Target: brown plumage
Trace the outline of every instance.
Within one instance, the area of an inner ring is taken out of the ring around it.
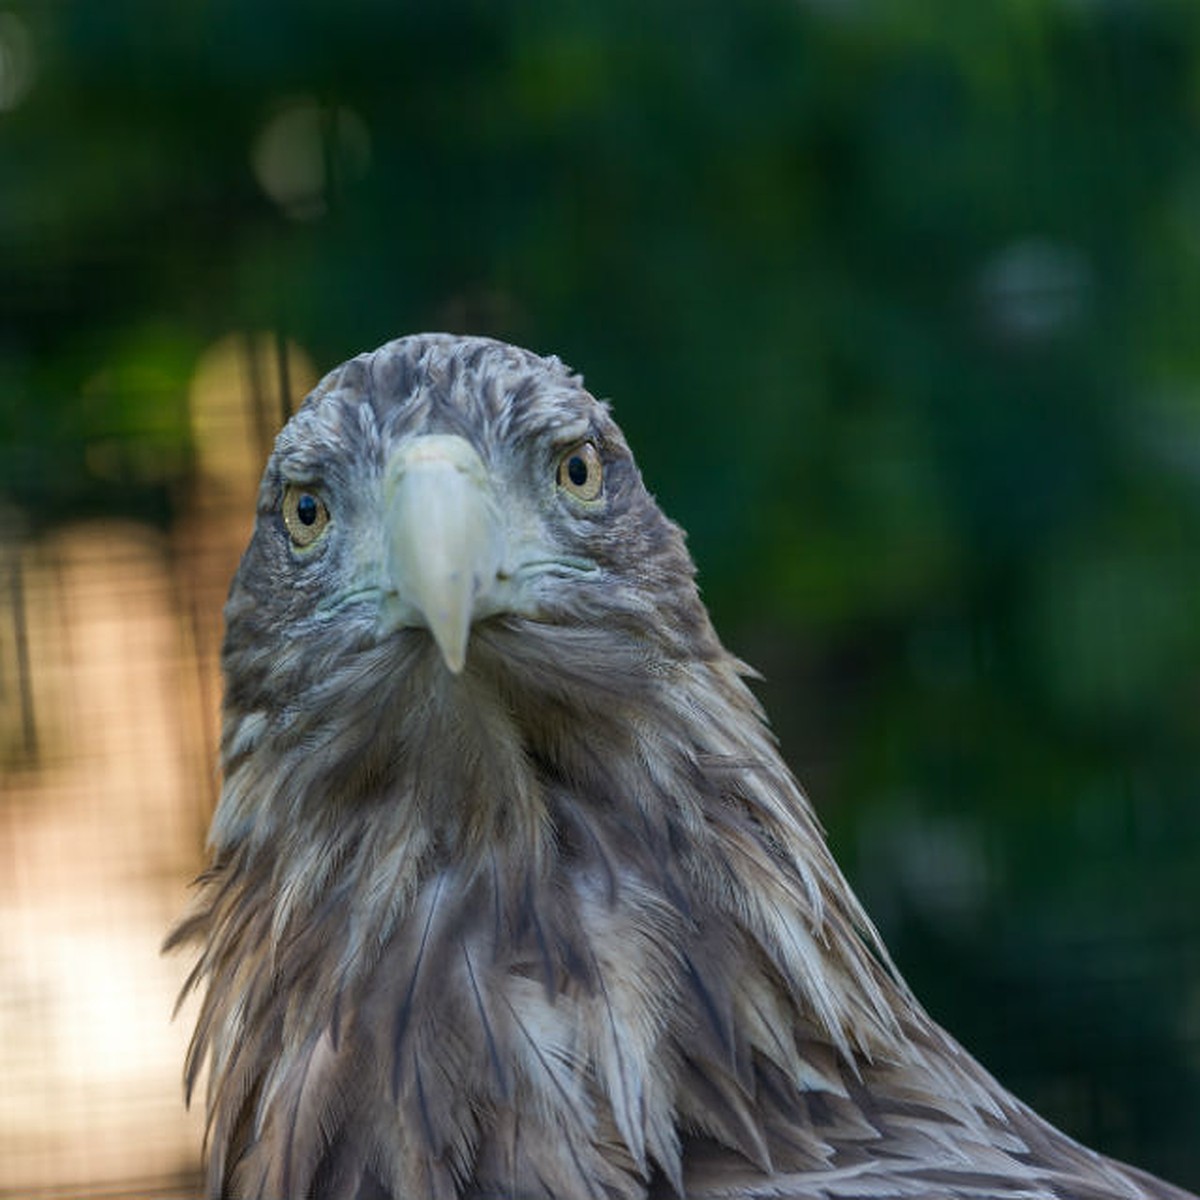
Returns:
[[[559,363],[493,341],[433,335],[397,340],[332,371],[280,434],[260,490],[257,524],[226,605],[223,786],[197,909],[170,940],[202,944],[191,982],[205,991],[186,1072],[189,1092],[207,1063],[208,1190],[211,1197],[335,1200],[800,1197],[1183,1197],[1183,1192],[1081,1147],[1016,1101],[923,1012],[896,973],[774,745],[739,663],[721,647],[698,596],[681,532],[656,508],[608,411]]]

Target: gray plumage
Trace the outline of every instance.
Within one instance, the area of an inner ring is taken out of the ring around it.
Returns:
[[[656,507],[611,416],[558,361],[484,339],[428,335],[398,340],[330,372],[280,434],[260,488],[257,524],[226,604],[223,787],[198,904],[170,941],[202,946],[189,985],[205,992],[185,1073],[189,1094],[207,1064],[207,1166],[210,1197],[335,1200],[812,1197],[1168,1198],[1185,1193],[1079,1146],[1014,1099],[924,1013],[905,986],[839,870],[743,679],[748,670],[721,647],[698,596],[681,532]]]

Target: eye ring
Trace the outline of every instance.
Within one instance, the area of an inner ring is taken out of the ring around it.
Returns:
[[[312,545],[321,535],[330,522],[330,513],[325,503],[313,488],[289,483],[285,488],[282,501],[282,514],[284,523],[293,545],[302,549]]]
[[[579,501],[592,502],[599,498],[603,488],[603,462],[595,445],[590,441],[584,441],[569,448],[560,458],[557,467],[557,486]]]

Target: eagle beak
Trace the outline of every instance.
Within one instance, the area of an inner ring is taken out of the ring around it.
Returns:
[[[470,443],[457,435],[431,434],[412,438],[400,447],[387,466],[385,481],[386,526],[385,535],[386,567],[391,585],[387,617],[398,625],[424,627],[431,633],[449,670],[457,675],[464,667],[471,625],[500,573],[504,550],[502,526],[486,467]]]

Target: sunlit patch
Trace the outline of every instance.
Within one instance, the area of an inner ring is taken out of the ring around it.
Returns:
[[[310,356],[300,345],[271,332],[231,332],[211,345],[198,359],[189,391],[193,435],[202,475],[252,494],[275,434],[298,400],[315,385],[318,375]]]
[[[83,457],[90,476],[107,484],[147,486],[179,483],[189,472],[187,393],[196,346],[189,334],[167,322],[151,322],[110,341],[103,360],[82,383],[79,397],[90,414]]]
[[[177,609],[179,585],[165,540],[131,523],[97,522],[61,531],[26,548],[10,567],[20,570],[23,644],[30,670],[25,702],[36,737],[37,760],[5,773],[0,850],[0,980],[0,1195],[96,1194],[131,1178],[166,1178],[197,1161],[203,1114],[183,1109],[178,1076],[192,1015],[168,1019],[188,964],[159,956],[162,934],[186,900],[183,882],[198,870],[196,823],[209,804],[204,769],[215,733],[208,721],[213,684],[202,688]],[[14,621],[8,589],[0,599],[0,625]]]

